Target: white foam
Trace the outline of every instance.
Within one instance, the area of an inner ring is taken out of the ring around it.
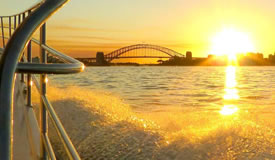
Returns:
[[[148,113],[136,112],[131,109],[120,97],[99,91],[92,91],[76,87],[72,87],[61,89],[54,87],[49,87],[48,91],[48,95],[66,129],[82,158],[87,158],[94,159],[98,158],[115,159],[266,159],[275,159],[275,150],[274,121],[273,114],[269,113],[251,112],[246,112],[242,110],[236,114],[227,116],[221,115],[217,110],[199,110],[193,107],[183,109],[179,107],[170,107],[161,111]],[[63,156],[62,148],[55,135],[49,134],[54,141],[54,145],[59,156]],[[34,97],[34,103],[38,103],[37,97]]]

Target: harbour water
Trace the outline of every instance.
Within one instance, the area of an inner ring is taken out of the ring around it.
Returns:
[[[50,78],[54,85],[60,87],[76,86],[82,88],[93,90],[102,91],[118,96],[131,106],[134,110],[142,112],[164,110],[170,107],[174,107],[204,109],[218,110],[227,102],[225,98],[228,90],[227,85],[235,85],[235,93],[238,97],[236,102],[239,108],[247,108],[249,106],[255,109],[263,108],[272,106],[275,102],[273,102],[275,89],[275,67],[229,67],[229,69],[226,67],[88,67],[84,72],[77,75],[65,75],[51,76]],[[230,96],[227,100],[236,100]]]
[[[106,159],[275,159],[275,120],[274,116],[275,92],[275,67],[153,67],[145,66],[143,67],[87,67],[84,73],[73,75],[59,75],[49,76],[49,85],[48,94],[71,138],[82,158],[93,159],[101,158]]]

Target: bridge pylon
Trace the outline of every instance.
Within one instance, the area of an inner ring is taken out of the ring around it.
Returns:
[[[97,52],[96,57],[96,63],[99,65],[106,65],[107,63],[106,59],[105,61],[104,53],[102,52]]]

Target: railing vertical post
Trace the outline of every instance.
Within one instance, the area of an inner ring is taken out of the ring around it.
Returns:
[[[11,17],[9,17],[9,37],[10,39],[12,34],[11,21]]]
[[[21,73],[21,82],[25,82],[24,81],[25,78],[23,73]],[[22,16],[22,21],[24,21],[25,17],[25,13],[22,14],[23,18]],[[24,55],[25,52],[24,51],[22,57],[21,62],[24,62],[24,57],[23,59]]]
[[[46,108],[43,102],[42,97],[40,100],[41,105],[40,112],[40,119],[41,137],[40,141],[41,149],[41,158],[45,160],[46,159],[48,159],[47,155],[46,150],[43,143],[43,135],[47,135],[48,125],[47,119],[47,115]],[[47,57],[45,49],[43,49],[41,45],[46,44],[46,24],[43,24],[41,28],[40,29],[40,59],[41,63],[47,63]],[[40,92],[41,96],[45,95],[46,93],[46,92],[47,75],[43,74],[41,75],[40,76]]]
[[[22,15],[23,15],[23,21],[25,19],[26,15],[25,11]]]
[[[21,21],[21,14],[19,14],[18,17],[18,25],[20,25]]]
[[[27,74],[27,106],[30,106],[31,108],[32,104],[31,98],[32,96],[31,97],[32,89],[32,79],[31,74]],[[27,48],[27,60],[30,64],[32,61],[32,45],[31,43],[33,42],[29,41]],[[32,12],[30,11],[27,13],[29,14]]]
[[[14,32],[16,29],[16,16],[14,16]]]
[[[4,29],[3,22],[3,18],[1,16],[1,24],[2,36],[3,44],[3,48],[5,48],[5,44],[4,33]]]

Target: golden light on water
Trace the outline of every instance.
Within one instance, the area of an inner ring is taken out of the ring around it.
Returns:
[[[226,93],[224,96],[224,99],[227,100],[234,100],[239,99],[238,93],[237,89],[225,89]]]
[[[212,45],[211,54],[220,55],[227,55],[229,60],[234,61],[237,59],[236,56],[239,52],[240,53],[254,52],[256,50],[255,49],[250,37],[246,33],[242,32],[236,30],[231,28],[227,28],[220,32],[212,38]]]
[[[238,91],[236,87],[237,86],[236,75],[236,67],[232,66],[228,66],[226,69],[226,73],[225,90],[225,94],[223,98],[227,101],[234,100],[238,100],[239,98]],[[239,108],[236,105],[232,104],[225,104],[221,110],[220,109],[220,114],[225,116],[230,115],[232,115],[238,112]]]
[[[225,90],[225,94],[223,98],[226,100],[234,100],[239,99],[238,92],[238,90],[236,88],[237,83],[235,73],[236,75],[236,67],[232,66],[228,66],[226,69],[226,77],[225,88],[226,86]]]
[[[228,115],[232,115],[237,112],[238,112],[239,108],[235,105],[226,105],[220,110],[220,114],[227,116]]]

